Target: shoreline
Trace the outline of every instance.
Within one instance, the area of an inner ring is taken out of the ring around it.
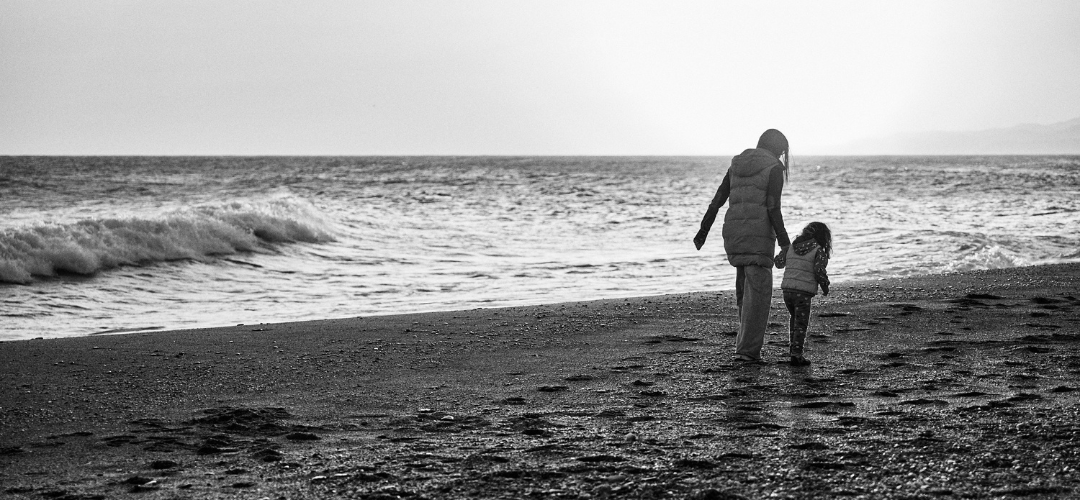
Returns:
[[[0,343],[39,340],[49,340],[120,335],[158,333],[171,333],[198,330],[221,330],[249,326],[267,326],[280,324],[351,320],[366,318],[379,318],[406,315],[445,314],[468,311],[547,307],[582,302],[595,302],[628,300],[642,300],[647,298],[716,293],[734,293],[734,270],[731,275],[717,281],[720,285],[714,290],[706,291],[680,292],[652,295],[635,295],[606,298],[595,298],[561,302],[549,302],[534,304],[518,304],[487,306],[459,309],[448,306],[439,309],[405,312],[387,312],[326,318],[274,321],[263,323],[241,323],[232,325],[188,326],[171,327],[167,326],[123,327],[87,333],[52,337],[41,336],[17,338],[0,338]],[[1080,261],[1037,264],[1008,268],[950,272],[870,279],[866,278],[853,279],[849,281],[833,281],[833,285],[843,287],[848,286],[863,287],[886,282],[898,281],[947,279],[951,276],[970,274],[1003,272],[1013,269],[1037,268],[1051,266],[1080,265]],[[774,275],[774,307],[776,298],[780,296],[779,285],[781,273],[777,271]],[[779,312],[786,314],[781,300]]]
[[[808,339],[809,368],[784,364],[787,313],[775,292],[763,366],[730,362],[736,324],[732,290],[568,303],[299,322],[0,342],[0,481],[4,494],[19,499],[55,495],[246,497],[316,498],[332,494],[389,498],[519,497],[531,493],[572,498],[649,497],[662,491],[703,498],[845,496],[859,498],[1016,495],[1063,498],[1080,491],[1080,430],[1076,379],[1080,373],[1080,264],[1072,263],[834,284],[831,297],[816,298]]]

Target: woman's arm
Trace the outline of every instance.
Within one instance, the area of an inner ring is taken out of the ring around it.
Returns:
[[[766,196],[766,206],[768,215],[779,245],[782,249],[787,248],[790,244],[790,240],[785,228],[781,210],[781,203],[782,191],[784,183],[783,169],[775,167],[771,170]]]
[[[718,211],[726,202],[730,194],[730,170],[729,170],[718,189],[707,210],[701,222],[700,228],[694,239],[695,246],[699,250],[704,244],[710,230],[715,221]]]

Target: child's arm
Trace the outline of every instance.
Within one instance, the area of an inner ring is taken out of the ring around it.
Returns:
[[[822,290],[822,296],[828,296],[829,292],[830,281],[827,274],[827,266],[830,258],[820,249],[815,256],[815,264],[814,266],[815,278]]]

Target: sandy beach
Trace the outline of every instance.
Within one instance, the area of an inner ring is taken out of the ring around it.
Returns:
[[[1080,382],[1080,264],[1065,264],[834,285],[831,297],[815,299],[807,352],[811,367],[792,367],[785,362],[787,314],[777,291],[762,365],[732,362],[736,318],[732,293],[700,293],[536,306],[279,324],[246,324],[228,328],[3,342],[0,351],[0,496],[15,498],[429,498],[1073,498],[1080,493]]]

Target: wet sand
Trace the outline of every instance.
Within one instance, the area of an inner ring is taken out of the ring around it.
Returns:
[[[138,498],[565,498],[1073,498],[1080,494],[1080,265],[1071,264],[835,285],[832,297],[815,299],[805,368],[785,364],[787,314],[777,292],[765,350],[766,365],[731,362],[736,322],[732,293],[706,293],[523,307],[195,330],[0,343],[0,497],[41,499]]]

